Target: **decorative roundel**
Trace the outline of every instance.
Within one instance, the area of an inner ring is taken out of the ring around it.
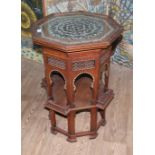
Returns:
[[[72,16],[60,16],[53,18],[49,20],[45,23],[41,25],[42,32],[42,36],[48,39],[50,39],[58,41],[62,41],[62,43],[75,43],[88,42],[97,40],[102,39],[109,33],[113,30],[112,29],[103,19],[103,18],[92,17],[83,15],[76,15]],[[46,30],[45,32],[43,31]]]

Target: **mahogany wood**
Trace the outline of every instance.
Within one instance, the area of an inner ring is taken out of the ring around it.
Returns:
[[[96,108],[92,108],[91,111],[91,121],[90,125],[91,123],[91,127],[90,131],[95,133],[89,137],[92,138],[90,139],[96,138],[97,134],[97,108],[95,107]]]
[[[48,100],[45,106],[50,111],[51,129],[52,133],[56,134],[56,131],[62,133],[68,137],[68,141],[72,142],[76,142],[76,137],[81,136],[90,135],[90,138],[96,138],[98,128],[102,125],[104,126],[106,122],[105,117],[105,110],[114,96],[113,91],[109,89],[108,85],[109,81],[110,59],[116,47],[121,40],[122,27],[114,21],[111,17],[104,15],[85,12],[81,12],[51,14],[36,22],[32,29],[33,33],[33,40],[34,44],[42,45],[43,56],[44,60],[45,73],[45,77],[42,82],[42,87],[46,87],[48,98]],[[66,45],[59,42],[50,41],[41,37],[36,31],[40,25],[47,21],[49,18],[53,18],[57,16],[61,16],[66,15],[73,15],[82,14],[95,17],[98,16],[105,18],[108,23],[115,28],[113,32],[106,38],[100,41],[91,43],[85,43],[70,45]],[[90,131],[78,132],[75,131],[75,117],[78,111],[82,111],[84,110],[89,110],[91,115],[90,124]],[[68,125],[68,131],[65,131],[56,125],[56,112],[60,113],[67,117]],[[101,115],[101,120],[97,124],[97,112],[99,111]]]
[[[68,115],[67,117],[68,119],[68,139],[67,140],[71,142],[75,142],[76,141],[75,128],[75,111],[71,111]]]
[[[55,112],[54,110],[50,110],[50,114],[51,124],[51,131],[54,135],[55,134],[57,133],[55,129],[56,125],[56,121]]]

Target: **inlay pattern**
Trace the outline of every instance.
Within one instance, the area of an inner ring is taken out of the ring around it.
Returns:
[[[78,15],[70,16],[72,15],[68,16],[60,16],[53,18],[49,20],[45,23],[41,25],[40,24],[40,29],[42,29],[41,36],[42,34],[42,37],[52,40],[58,41],[62,41],[62,43],[66,44],[85,43],[93,41],[98,41],[105,38],[107,35],[113,31],[113,29],[107,22],[107,21],[100,17],[94,17],[83,15]]]
[[[62,69],[66,69],[66,65],[65,62],[64,62],[60,60],[58,60],[52,57],[48,58],[48,64],[51,64],[49,65],[54,66]]]
[[[72,65],[72,70],[74,71],[86,69],[90,69],[95,68],[95,60],[88,60],[90,61],[86,61],[74,62]]]

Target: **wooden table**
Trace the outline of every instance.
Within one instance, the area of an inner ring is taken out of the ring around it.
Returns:
[[[113,98],[114,94],[112,90],[108,88],[110,63],[110,58],[113,53],[115,48],[122,38],[121,34],[123,30],[121,26],[108,16],[104,15],[85,12],[62,13],[52,14],[36,22],[32,29],[33,33],[33,40],[34,44],[41,45],[43,53],[45,72],[45,77],[43,81],[43,84],[46,88],[48,96],[48,100],[45,106],[49,111],[51,123],[51,129],[52,133],[60,132],[68,136],[68,141],[72,142],[76,142],[76,137],[81,136],[90,135],[90,138],[96,138],[98,129],[101,125],[105,125],[105,109]],[[90,131],[78,132],[75,131],[75,117],[78,111],[90,110],[91,117],[90,126]],[[56,121],[56,113],[59,113],[66,117],[68,121],[68,131],[66,131],[57,126]],[[102,120],[98,121],[97,118],[97,112],[100,112]]]

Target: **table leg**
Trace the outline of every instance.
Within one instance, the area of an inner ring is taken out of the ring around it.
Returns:
[[[51,127],[51,131],[54,135],[55,134],[57,133],[55,129],[56,125],[56,119],[55,115],[56,117],[55,111],[51,110],[50,109],[50,113]]]
[[[75,116],[76,112],[75,111],[71,111],[68,115],[67,117],[68,121],[68,132],[69,136],[68,134],[68,139],[66,139],[70,142],[76,142],[75,128]]]
[[[94,133],[90,136],[90,139],[93,139],[97,137],[97,108],[95,107],[91,109],[91,118],[90,122],[91,120],[90,124],[91,126],[90,131]]]
[[[101,116],[102,121],[102,125],[103,127],[106,123],[105,110],[106,109],[102,110],[99,111]]]
[[[53,95],[52,90],[53,82],[51,78],[51,81],[48,77],[47,79],[47,92],[48,98],[53,100]]]

